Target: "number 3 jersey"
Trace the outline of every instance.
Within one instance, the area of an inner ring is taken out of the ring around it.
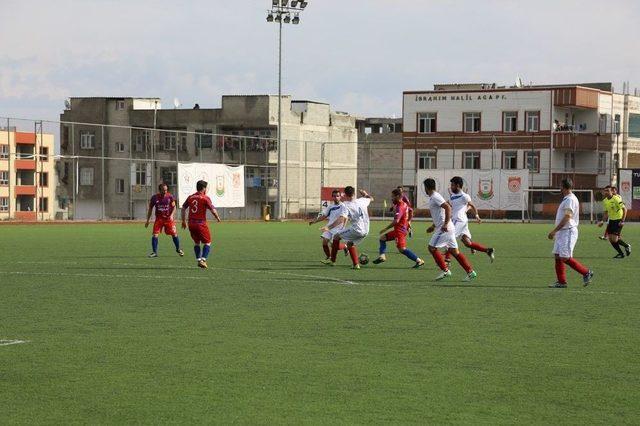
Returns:
[[[206,194],[196,193],[189,196],[184,202],[182,207],[188,209],[189,217],[189,222],[202,222],[206,221],[206,216],[207,210],[213,211],[214,207],[210,198]]]

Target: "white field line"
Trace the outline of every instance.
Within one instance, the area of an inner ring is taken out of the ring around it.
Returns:
[[[0,340],[0,346],[5,346],[21,344],[28,343],[28,341],[26,340]]]

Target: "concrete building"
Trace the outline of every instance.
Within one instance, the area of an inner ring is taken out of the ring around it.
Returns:
[[[55,170],[53,157],[54,151],[54,138],[51,134],[19,132],[12,128],[0,128],[0,220],[12,220],[41,221],[54,219],[56,206],[55,201]]]
[[[61,195],[69,207],[70,216],[78,218],[140,218],[145,215],[147,202],[159,182],[165,181],[176,193],[177,175],[177,162],[201,162],[245,165],[246,208],[223,212],[228,218],[259,218],[262,205],[268,204],[274,212],[277,189],[280,185],[283,212],[290,218],[320,209],[320,187],[355,184],[357,180],[357,134],[354,117],[344,113],[332,112],[328,104],[310,101],[292,101],[290,96],[282,97],[282,129],[281,172],[277,175],[278,152],[277,147],[278,97],[266,95],[252,96],[223,96],[221,109],[162,109],[159,98],[71,98],[67,109],[61,115],[61,150],[64,157],[78,157],[67,160],[61,175],[62,188]],[[108,124],[104,127],[87,124]]]
[[[481,169],[502,168],[507,169],[524,168],[530,170],[530,186],[541,188],[557,187],[562,178],[571,176],[578,188],[587,189],[600,188],[615,178],[616,167],[614,154],[620,153],[620,167],[633,166],[640,158],[640,97],[614,93],[611,83],[600,83],[511,87],[500,87],[486,84],[459,84],[435,85],[433,90],[421,91],[407,91],[403,93],[403,184],[415,186],[416,170],[428,168],[470,168]]]

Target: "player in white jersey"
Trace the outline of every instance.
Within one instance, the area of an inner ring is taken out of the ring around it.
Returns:
[[[572,180],[567,178],[562,180],[562,184],[561,191],[564,198],[560,204],[556,215],[555,228],[548,234],[548,238],[554,240],[554,245],[553,252],[555,256],[555,266],[557,281],[548,287],[555,288],[567,288],[566,270],[565,263],[582,275],[583,279],[583,285],[586,286],[591,282],[594,275],[592,271],[573,258],[573,251],[578,239],[579,211],[579,201],[572,191],[573,185]]]
[[[340,217],[342,210],[341,196],[342,197],[341,191],[336,189],[332,191],[332,197],[333,203],[328,205],[318,216],[316,219],[309,222],[309,226],[327,219],[329,225],[335,223]],[[323,250],[326,256],[324,263],[330,262],[331,254],[331,250],[330,245],[335,234],[344,229],[344,224],[343,224],[328,231],[324,231],[321,235]],[[346,255],[346,248],[343,243],[339,249],[344,249]]]
[[[438,249],[445,248],[454,257],[463,268],[467,274],[463,281],[470,281],[476,278],[477,275],[464,255],[459,251],[455,235],[454,228],[451,222],[451,207],[436,190],[436,184],[434,179],[428,178],[423,183],[425,192],[429,198],[428,205],[431,215],[433,223],[427,230],[427,233],[434,232],[429,244],[428,248],[441,272],[436,278],[436,280],[441,280],[452,275],[442,255]]]
[[[482,223],[476,207],[471,201],[471,197],[462,190],[464,182],[461,177],[455,176],[450,181],[450,190],[451,194],[449,203],[452,207],[452,220],[454,227],[455,237],[460,239],[466,247],[470,248],[472,252],[477,251],[487,253],[492,263],[495,259],[495,252],[493,248],[484,246],[476,242],[472,241],[468,225],[467,211],[470,210],[478,223]],[[449,264],[451,255],[447,252],[445,255],[445,261]]]
[[[368,206],[374,199],[365,191],[360,189],[361,198],[355,198],[355,189],[351,186],[347,186],[344,191],[344,200],[339,219],[334,223],[323,228],[322,231],[329,231],[339,226],[343,225],[349,220],[349,226],[336,234],[333,238],[331,254],[331,265],[335,264],[337,253],[340,248],[340,241],[346,242],[347,249],[351,258],[353,265],[353,269],[360,269],[357,250],[355,246],[362,242],[369,232],[369,224]]]

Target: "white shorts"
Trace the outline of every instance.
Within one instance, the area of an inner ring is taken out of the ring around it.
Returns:
[[[332,230],[326,231],[321,234],[321,238],[332,240],[334,236],[344,229],[345,228],[333,228]]]
[[[352,228],[348,228],[338,232],[337,235],[340,235],[341,239],[347,242],[350,242],[357,246],[361,242],[366,238],[367,234],[362,234],[353,230]]]
[[[457,221],[454,226],[455,236],[456,238],[460,238],[464,235],[466,235],[470,240],[471,238],[471,234],[469,230],[468,223],[468,221]]]
[[[454,230],[450,226],[448,232],[443,232],[440,228],[436,229],[433,234],[429,243],[429,246],[439,248],[445,247],[448,248],[457,249],[458,245],[456,239]]]
[[[554,239],[554,247],[552,253],[557,255],[563,258],[569,258],[573,257],[573,251],[577,242],[578,238],[578,229],[575,227],[573,227],[568,229],[564,229],[557,232]]]

